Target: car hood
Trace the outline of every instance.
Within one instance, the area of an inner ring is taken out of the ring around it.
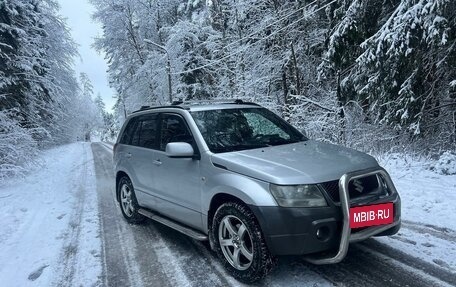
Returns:
[[[333,180],[337,180],[345,173],[376,167],[378,167],[377,161],[372,157],[364,153],[340,146],[311,140],[308,141],[291,144],[242,151],[213,154],[212,159],[213,164],[231,171],[272,183],[279,184],[308,184],[319,183]]]

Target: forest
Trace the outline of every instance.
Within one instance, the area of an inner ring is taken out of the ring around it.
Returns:
[[[0,0],[0,181],[6,177],[23,174],[31,166],[36,165],[35,158],[40,150],[54,146],[85,139],[90,136],[90,131],[104,121],[101,111],[103,104],[100,97],[94,99],[92,85],[86,74],[76,75],[73,65],[78,54],[76,45],[72,39],[64,19],[59,15],[57,2],[53,0],[16,0],[10,1]]]
[[[409,152],[436,156],[446,150],[456,150],[456,0],[296,0],[192,0],[91,0],[98,12],[93,17],[103,25],[104,35],[96,40],[95,47],[107,53],[110,82],[118,94],[116,113],[121,122],[124,115],[144,105],[162,105],[174,100],[240,99],[257,102],[273,110],[298,127],[304,129],[311,138],[337,143],[372,152]]]
[[[39,150],[54,145],[85,139],[85,135],[110,116],[114,118],[118,130],[128,114],[144,105],[165,105],[177,100],[239,99],[256,102],[276,112],[297,127],[305,131],[310,138],[341,144],[372,153],[405,153],[438,158],[441,154],[456,151],[456,1],[450,0],[145,0],[90,0],[97,12],[92,17],[103,25],[103,35],[94,40],[94,48],[106,54],[110,84],[117,92],[117,102],[112,115],[107,114],[99,97],[94,100],[90,81],[84,74],[76,75],[72,64],[78,52],[54,0],[0,0],[0,176],[21,173]]]

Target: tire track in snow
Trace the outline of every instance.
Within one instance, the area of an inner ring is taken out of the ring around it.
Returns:
[[[453,230],[448,228],[444,228],[428,224],[410,221],[404,220],[402,222],[402,228],[410,229],[411,230],[420,233],[424,234],[427,233],[433,236],[441,239],[444,240],[452,242],[456,242],[456,231]]]
[[[82,145],[83,153],[82,164],[77,169],[82,172],[74,177],[77,181],[73,182],[72,188],[75,193],[76,202],[72,211],[69,223],[69,232],[65,240],[61,256],[63,260],[61,268],[62,269],[61,273],[62,275],[57,285],[57,286],[72,285],[72,284],[76,270],[77,254],[79,251],[79,240],[81,232],[81,225],[83,210],[85,199],[85,184],[87,180],[87,156],[85,148],[85,145]]]
[[[335,285],[342,286],[410,286],[418,287],[439,286],[452,286],[456,280],[456,275],[399,251],[381,243],[372,238],[367,241],[355,244],[351,244],[346,258],[340,263],[332,265],[320,265],[322,266],[308,264],[309,268],[320,274]]]
[[[80,182],[81,189],[80,190],[84,195],[84,200],[80,214],[78,244],[76,255],[72,285],[77,286],[98,286],[102,285],[101,278],[102,269],[101,252],[100,225],[98,206],[98,201],[96,189],[96,182],[93,157],[89,143],[83,143],[83,150],[85,157],[83,169],[86,175],[85,181]]]
[[[435,281],[439,283],[446,283],[451,285],[456,283],[456,273],[448,271],[442,268],[436,266],[414,257],[399,250],[392,248],[385,244],[381,243],[373,239],[360,243],[358,246],[359,247],[365,248],[377,256],[385,257],[392,259],[392,262],[407,266],[414,270],[415,274],[419,274],[425,277],[431,278]]]
[[[166,251],[163,255],[173,261],[174,268],[178,273],[174,274],[183,274],[188,282],[188,286],[239,286],[240,284],[224,271],[223,267],[219,263],[212,255],[210,251],[200,242],[194,240],[168,227],[152,221],[147,227],[150,238],[159,240]]]
[[[113,204],[115,200],[113,176],[112,160],[106,157],[102,157],[103,152],[100,151],[101,147],[99,145],[92,143],[92,150],[95,162],[95,170],[97,177],[97,185],[98,199],[100,218],[103,257],[103,281],[105,286],[143,286],[137,266],[133,265],[134,259],[132,252],[134,241],[128,237],[128,231],[118,223],[118,215]]]

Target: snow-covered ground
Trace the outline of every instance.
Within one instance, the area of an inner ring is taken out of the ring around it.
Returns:
[[[431,170],[433,164],[435,163],[423,160],[405,160],[394,155],[392,156],[383,158],[380,162],[389,172],[402,198],[402,214],[404,220],[418,221],[423,223],[445,227],[456,230],[456,213],[454,212],[456,201],[456,175],[443,175]]]
[[[25,178],[10,180],[0,184],[0,214],[2,221],[0,228],[0,286],[103,286],[103,273],[109,252],[103,253],[103,234],[110,232],[100,222],[100,213],[97,195],[97,178],[90,143],[76,143],[45,151],[38,160],[43,165]],[[430,170],[430,161],[406,160],[401,157],[390,155],[381,158],[380,162],[390,173],[402,198],[402,211],[403,227],[398,234],[388,238],[376,238],[374,242],[394,248],[408,258],[418,258],[434,267],[455,274],[456,270],[456,199],[456,175],[443,175]],[[159,265],[166,267],[172,262],[178,270],[188,268],[183,262],[188,262],[177,255],[181,238],[166,248],[156,247],[167,241],[156,232],[148,233],[156,227],[126,226],[116,206],[110,204],[107,209],[114,210],[114,226],[123,226],[138,233],[129,236],[142,243],[140,231],[145,231],[144,242],[158,258],[167,259]],[[312,268],[315,272],[310,271],[299,261],[284,261],[265,283],[280,286],[290,284],[298,286],[300,282],[290,282],[290,276],[296,276],[296,280],[303,280],[316,286],[331,284],[318,274],[321,267]],[[212,255],[202,247],[190,246],[204,252],[198,260],[212,263]],[[375,244],[360,245],[357,249],[375,253],[381,258],[381,250],[371,250]],[[106,166],[106,180],[112,185],[110,166]],[[164,268],[166,277],[180,279],[179,275],[167,274],[173,268]],[[154,278],[160,272],[144,269]],[[225,271],[219,270],[219,275],[209,274],[226,278]],[[137,266],[132,262],[139,259],[133,256],[131,264],[141,269],[146,266]],[[403,269],[408,259],[397,263]],[[227,279],[230,285],[237,285],[234,279]],[[198,286],[198,282],[192,282],[185,285]],[[105,146],[107,159],[111,151]],[[109,194],[109,204],[114,201]],[[149,236],[154,240],[148,244]],[[166,237],[172,238],[172,233]],[[102,235],[100,229],[104,227]],[[416,272],[423,272],[416,268]]]
[[[101,249],[96,188],[92,151],[89,143],[77,143],[49,150],[42,154],[37,162],[42,162],[42,167],[30,174],[24,179],[12,179],[0,187],[0,217],[3,221],[0,225],[0,286],[92,286],[98,284],[102,269],[100,256]]]
[[[456,175],[446,175],[433,171],[438,163],[425,160],[407,160],[397,155],[390,155],[381,158],[380,162],[389,172],[401,196],[402,202],[402,228],[398,234],[389,238],[379,238],[380,241],[406,253],[442,267],[456,273]],[[456,167],[452,166],[452,171]]]

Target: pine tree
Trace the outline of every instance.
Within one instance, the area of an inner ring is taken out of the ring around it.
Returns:
[[[77,53],[76,46],[71,38],[65,23],[58,14],[58,6],[54,0],[11,0],[9,1],[0,1],[0,138],[0,178],[23,172],[31,161],[32,156],[38,152],[37,148],[41,148],[68,142],[76,139],[75,128],[84,116],[91,118],[90,109],[79,109],[82,104],[79,94],[79,87],[73,70],[73,58]]]

